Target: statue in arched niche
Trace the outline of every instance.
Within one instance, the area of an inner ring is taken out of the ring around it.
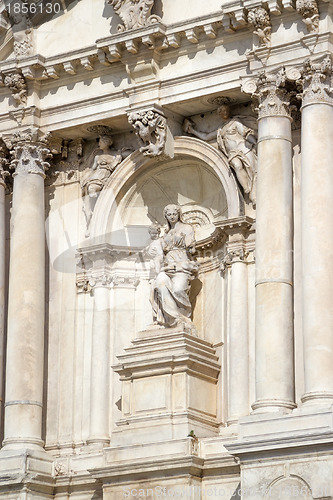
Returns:
[[[97,199],[106,182],[116,168],[121,162],[124,156],[124,151],[118,151],[111,149],[113,142],[111,134],[111,128],[106,126],[101,126],[88,127],[89,131],[98,133],[99,137],[99,149],[93,152],[94,157],[88,174],[81,184],[83,199],[83,210],[86,218],[87,230],[89,229],[89,226]]]
[[[245,124],[245,120],[253,121],[253,117],[243,116],[231,116],[229,104],[223,104],[218,108],[218,112],[223,121],[221,125],[218,129],[207,133],[196,130],[193,120],[185,119],[183,126],[183,130],[188,133],[192,134],[205,141],[216,139],[219,148],[226,157],[230,166],[234,171],[238,181],[254,206],[256,203],[256,183],[257,161],[256,145],[257,141],[254,129]]]
[[[192,310],[189,295],[191,281],[194,277],[198,269],[198,264],[193,260],[193,255],[195,251],[195,243],[194,230],[192,226],[182,221],[182,215],[180,206],[172,204],[165,206],[163,213],[167,223],[167,228],[163,236],[159,240],[163,253],[161,264],[158,268],[157,277],[152,281],[151,302],[153,313],[153,319],[154,323],[165,327],[173,327],[181,324],[185,328],[194,329],[191,320]]]

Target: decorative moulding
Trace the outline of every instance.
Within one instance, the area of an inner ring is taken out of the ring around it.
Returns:
[[[217,37],[219,31],[233,33],[238,30],[245,28],[252,31],[252,27],[247,21],[247,12],[258,7],[257,3],[252,0],[244,3],[244,5],[234,1],[223,5],[222,11],[194,19],[189,22],[182,22],[167,26],[158,21],[151,25],[147,25],[108,36],[97,40],[95,44],[86,48],[46,58],[40,54],[23,56],[19,60],[15,58],[2,61],[1,74],[7,73],[19,69],[27,80],[50,80],[66,77],[73,77],[83,70],[92,71],[100,64],[107,66],[120,61],[125,63],[128,58],[134,56],[138,57],[150,50],[162,51],[176,49],[186,44],[197,44]],[[283,0],[280,8],[279,1],[275,0],[267,3],[267,14],[280,14],[283,9],[295,11],[292,0]]]

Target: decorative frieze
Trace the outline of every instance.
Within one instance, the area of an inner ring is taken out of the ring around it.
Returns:
[[[271,37],[271,22],[270,17],[266,9],[260,6],[249,10],[247,18],[249,23],[254,27],[254,34],[258,36],[260,46],[268,47],[270,45]]]
[[[98,287],[109,287],[112,280],[112,279],[109,273],[104,269],[100,269],[102,270],[93,270],[89,279],[89,284],[92,290]]]
[[[298,13],[302,16],[304,24],[305,24],[309,33],[317,33],[319,28],[319,12],[317,2],[316,0],[296,0],[296,9]]]
[[[118,25],[118,31],[122,32],[133,29],[137,29],[160,21],[159,17],[155,15],[151,15],[151,11],[155,0],[107,0],[107,3],[110,4],[122,20],[123,24]]]
[[[52,158],[52,154],[49,149],[48,140],[50,136],[49,134],[43,134],[38,128],[30,128],[30,129],[13,134],[10,138],[3,138],[9,150],[12,157],[11,163],[11,167],[15,169],[13,176],[20,174],[36,174],[45,178],[45,172],[51,165],[45,160]]]
[[[112,277],[112,282],[114,287],[117,288],[127,288],[134,289],[138,286],[140,282],[139,278],[133,275],[114,274]]]
[[[304,62],[301,74],[301,78],[300,82],[303,87],[303,106],[312,103],[324,103],[333,105],[333,89],[331,84],[332,80],[332,63],[331,56],[327,55],[324,60],[315,63],[308,59]]]

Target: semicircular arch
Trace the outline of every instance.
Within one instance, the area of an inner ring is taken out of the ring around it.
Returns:
[[[96,204],[90,227],[90,236],[93,238],[99,238],[107,233],[109,219],[115,216],[118,207],[119,201],[126,193],[130,185],[142,174],[160,163],[160,161],[155,159],[144,157],[139,151],[135,151],[125,159],[117,169],[117,174],[110,177],[99,197]],[[175,138],[174,145],[175,158],[189,158],[206,165],[220,182],[225,195],[227,208],[227,217],[232,218],[241,215],[243,207],[243,203],[234,176],[230,174],[228,163],[220,151],[203,141],[191,137],[181,136]],[[170,160],[170,164],[174,160]]]

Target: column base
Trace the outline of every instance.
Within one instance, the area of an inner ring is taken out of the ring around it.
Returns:
[[[95,437],[90,437],[92,438],[88,438],[86,442],[89,447],[89,448],[98,450],[109,446],[110,444],[110,438],[104,437],[99,437],[101,438]]]
[[[254,414],[259,413],[281,412],[282,411],[285,413],[290,412],[298,406],[293,402],[288,400],[270,399],[264,399],[262,400],[258,400],[251,405]]]
[[[333,392],[319,391],[315,391],[313,392],[309,392],[304,394],[301,398],[302,404],[305,405],[325,405],[329,404],[332,405],[333,403]]]
[[[12,449],[8,450],[3,447],[0,451],[0,499],[17,498],[26,498],[39,500],[42,498],[53,498],[54,490],[54,475],[53,457],[48,454],[42,449],[39,450],[31,449],[31,447],[25,448],[21,444],[21,449],[16,450]]]
[[[24,437],[26,438],[4,438],[2,445],[2,450],[19,450],[27,448],[28,449],[37,450],[42,451],[44,446],[44,441],[40,439],[36,438],[30,438]]]

